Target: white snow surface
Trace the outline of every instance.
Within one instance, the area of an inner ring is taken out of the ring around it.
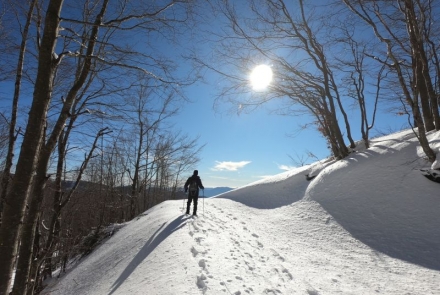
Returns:
[[[199,218],[182,215],[182,201],[166,201],[145,212],[127,224],[59,279],[52,279],[42,294],[60,295],[81,294],[93,295],[140,294],[303,294],[307,295],[358,294],[415,295],[440,294],[440,184],[429,180],[420,173],[421,168],[431,168],[431,164],[427,162],[412,131],[408,130],[373,140],[371,149],[357,151],[342,161],[319,161],[208,199],[199,199]],[[440,145],[440,132],[434,132],[429,134],[432,149],[438,152]],[[307,181],[305,175],[316,176],[313,180]]]

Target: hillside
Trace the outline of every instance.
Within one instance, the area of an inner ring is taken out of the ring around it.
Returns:
[[[414,135],[410,130],[373,140],[372,148],[356,152],[342,161],[319,161],[202,201],[198,218],[182,216],[181,201],[168,201],[154,207],[127,224],[59,280],[53,279],[43,294],[87,294],[92,295],[109,294],[295,294],[317,295],[340,294],[418,294],[440,294],[440,203],[439,184],[424,177],[418,169],[428,167]],[[430,141],[438,152],[440,146],[440,132],[430,134]],[[308,182],[304,174],[317,177]]]

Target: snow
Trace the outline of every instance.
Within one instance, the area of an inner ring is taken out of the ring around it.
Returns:
[[[372,140],[372,147],[367,150],[357,151],[342,161],[321,161],[274,176],[212,198],[199,200],[199,218],[182,215],[182,201],[166,201],[152,208],[127,224],[61,278],[52,280],[42,294],[60,295],[75,294],[101,295],[132,294],[301,294],[309,295],[357,294],[415,295],[440,294],[440,203],[439,184],[425,178],[418,169],[433,167],[426,160],[412,131],[405,131]],[[428,134],[433,148],[438,152],[440,145],[440,131]],[[305,174],[316,177],[310,181],[306,180]]]

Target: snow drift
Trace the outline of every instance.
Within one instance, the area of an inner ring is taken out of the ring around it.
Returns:
[[[59,280],[53,279],[43,294],[236,294],[397,294],[440,294],[440,203],[439,184],[429,180],[420,173],[419,169],[429,167],[411,130],[372,140],[372,148],[356,152],[342,161],[322,161],[265,179],[215,197],[199,201],[199,218],[182,216],[182,201],[167,201],[152,208],[125,226]],[[430,134],[430,141],[435,149],[440,149],[440,132]],[[310,181],[306,180],[305,174],[316,177]]]

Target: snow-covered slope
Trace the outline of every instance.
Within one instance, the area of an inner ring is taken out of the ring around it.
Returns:
[[[128,224],[82,261],[59,281],[53,280],[43,294],[236,294],[322,294],[440,294],[440,184],[428,180],[416,170],[427,165],[411,130],[374,140],[372,149],[357,152],[341,162],[322,161],[275,176],[209,199],[200,200],[198,218],[182,216],[182,201],[167,201],[149,210]],[[431,141],[437,150],[440,146],[440,132],[431,134]],[[304,176],[309,173],[318,176],[309,182]]]

